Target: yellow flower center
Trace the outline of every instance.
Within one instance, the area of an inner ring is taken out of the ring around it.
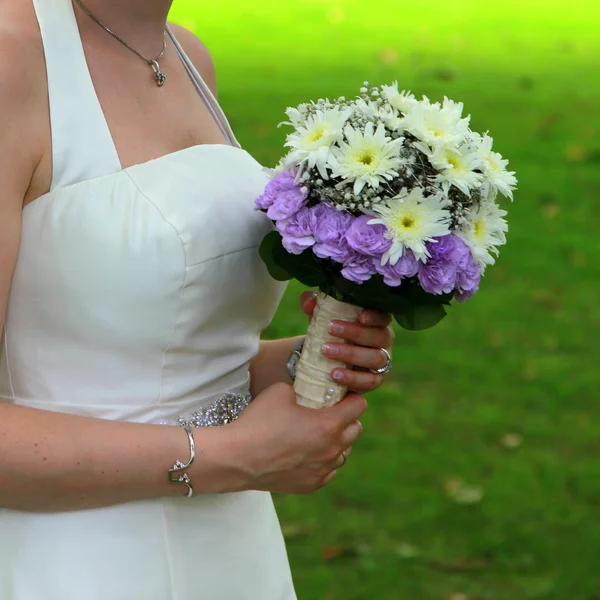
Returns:
[[[314,130],[309,136],[309,141],[312,142],[316,142],[320,140],[324,137],[325,129],[321,126]]]
[[[370,166],[374,163],[375,158],[372,152],[368,150],[364,150],[359,154],[358,158],[358,162],[366,166]]]
[[[480,219],[474,222],[474,236],[479,239],[482,239],[485,233],[485,224],[483,220],[484,219]]]
[[[462,165],[461,164],[460,158],[455,155],[449,155],[447,159],[448,163],[456,170],[460,169]]]
[[[399,230],[403,230],[405,231],[409,229],[414,228],[416,223],[416,219],[414,215],[409,214],[405,215],[401,215],[397,217],[395,226]]]

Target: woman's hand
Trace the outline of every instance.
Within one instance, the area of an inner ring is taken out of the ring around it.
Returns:
[[[359,395],[351,394],[334,407],[316,410],[297,405],[296,396],[291,386],[281,383],[272,386],[259,395],[243,412],[238,420],[225,428],[229,431],[233,454],[232,465],[238,473],[240,483],[237,490],[261,490],[280,493],[309,493],[317,490],[331,481],[339,468],[343,466],[352,447],[362,433],[362,427],[358,419],[367,408],[366,400]]]
[[[323,349],[323,354],[329,358],[350,365],[351,369],[336,368],[332,372],[332,378],[337,382],[359,393],[365,393],[380,387],[386,376],[370,372],[383,368],[387,363],[387,357],[381,349],[385,349],[390,355],[394,339],[394,333],[391,325],[392,319],[391,315],[372,310],[365,310],[360,314],[358,323],[351,323],[340,321],[332,321],[329,330],[330,334],[345,341],[338,343],[326,343]],[[301,296],[301,308],[311,318],[316,305],[316,298],[312,292],[304,292]]]

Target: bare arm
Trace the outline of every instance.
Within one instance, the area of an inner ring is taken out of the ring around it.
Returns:
[[[254,397],[276,383],[292,383],[287,370],[287,362],[290,354],[302,338],[302,336],[297,337],[268,341],[261,341],[258,354],[252,361],[250,366],[251,384],[251,392]]]

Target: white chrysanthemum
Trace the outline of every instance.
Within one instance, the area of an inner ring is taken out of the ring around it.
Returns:
[[[440,146],[457,147],[465,140],[469,132],[470,116],[462,118],[463,103],[456,103],[446,97],[442,106],[438,103],[431,104],[428,98],[424,97],[422,101],[416,102],[405,116],[402,122],[402,126],[419,140],[434,148]]]
[[[343,130],[347,141],[340,142],[338,147],[332,148],[329,164],[333,176],[342,178],[346,181],[354,181],[354,194],[358,196],[367,184],[375,189],[379,188],[381,182],[392,179],[399,176],[398,170],[405,162],[399,155],[403,142],[403,138],[392,140],[386,136],[386,129],[381,123],[375,131],[373,123],[368,123],[363,132],[348,124]]]
[[[368,119],[372,119],[379,118],[380,114],[380,107],[374,102],[370,100],[365,100],[359,97],[354,103],[355,109],[358,114],[362,117]]]
[[[486,134],[481,139],[478,150],[482,162],[485,178],[484,187],[491,187],[493,191],[498,191],[513,201],[513,191],[516,187],[517,183],[517,179],[514,172],[507,170],[508,160],[503,159],[502,155],[492,151],[493,140],[490,136]]]
[[[283,122],[279,124],[279,128],[283,125],[290,125],[296,128],[305,124],[308,113],[308,104],[304,103],[305,104],[300,104],[297,108],[289,107],[285,110],[286,114],[290,120],[289,122]]]
[[[444,236],[450,233],[450,215],[447,209],[447,202],[441,194],[432,196],[424,196],[420,188],[414,188],[409,194],[405,187],[398,196],[388,200],[386,204],[374,206],[373,211],[377,216],[368,223],[375,224],[383,224],[387,229],[386,237],[392,240],[392,247],[383,255],[382,264],[389,263],[394,266],[407,250],[411,250],[417,259],[425,262],[430,255],[426,247],[426,242],[432,241],[436,237]]]
[[[351,109],[342,110],[338,107],[325,110],[318,110],[313,114],[307,117],[303,125],[299,125],[296,131],[287,137],[286,146],[292,148],[285,161],[288,168],[298,167],[305,164],[311,169],[316,167],[323,179],[328,179],[327,166],[333,144],[342,139],[344,126],[351,114]]]
[[[452,185],[470,197],[471,190],[482,185],[483,177],[480,171],[482,167],[482,161],[478,149],[465,144],[458,149],[441,146],[436,147],[433,151],[425,147],[418,146],[428,157],[433,167],[441,172],[433,180],[439,184],[447,195]]]
[[[470,248],[474,259],[484,268],[488,265],[494,264],[495,260],[494,256],[499,254],[498,246],[506,244],[507,221],[503,218],[508,213],[502,209],[494,202],[489,200],[482,202],[479,206],[471,208],[467,216],[466,222],[457,233]]]
[[[399,91],[398,81],[389,86],[385,85],[382,86],[382,95],[389,103],[393,107],[397,110],[403,113],[407,113],[418,102],[414,96],[410,91]]]

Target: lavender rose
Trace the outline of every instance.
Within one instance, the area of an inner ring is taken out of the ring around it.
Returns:
[[[411,250],[406,250],[395,265],[388,263],[382,266],[380,258],[373,259],[373,263],[377,273],[383,276],[384,283],[391,287],[397,287],[401,285],[403,279],[414,277],[418,273],[420,261],[415,258]]]
[[[469,248],[462,239],[456,237],[456,253],[458,257],[456,294],[455,297],[459,302],[463,302],[474,296],[478,290],[482,274],[482,269],[480,265],[476,263]]]
[[[282,235],[282,246],[289,252],[296,255],[300,254],[308,248],[314,245],[315,241],[314,235],[318,222],[317,216],[313,208],[303,207],[294,215],[288,219],[276,222],[276,227]]]
[[[296,183],[294,173],[287,171],[280,173],[268,183],[263,194],[255,201],[255,208],[258,210],[266,210],[269,218],[275,221],[290,218],[306,205],[308,194],[306,190],[302,192],[302,186]]]
[[[380,257],[390,248],[392,244],[391,240],[385,237],[386,227],[381,224],[370,225],[371,217],[364,215],[355,219],[346,233],[346,238],[350,247],[359,253],[373,257]]]
[[[340,263],[344,263],[348,261],[352,253],[347,241],[345,235],[355,218],[347,212],[340,212],[326,205],[318,205],[316,208],[322,209],[317,214],[319,222],[315,234],[315,244],[312,251],[320,258],[332,259]]]
[[[360,284],[370,279],[376,273],[373,263],[373,259],[370,257],[362,255],[356,252],[352,252],[348,257],[344,264],[344,267],[341,271],[342,276],[349,281]]]
[[[458,238],[452,234],[437,238],[435,242],[428,242],[427,249],[431,256],[424,265],[422,262],[419,266],[419,281],[423,289],[427,292],[435,295],[439,295],[445,293],[451,293],[456,287],[459,263],[462,258],[461,248],[457,242]]]

